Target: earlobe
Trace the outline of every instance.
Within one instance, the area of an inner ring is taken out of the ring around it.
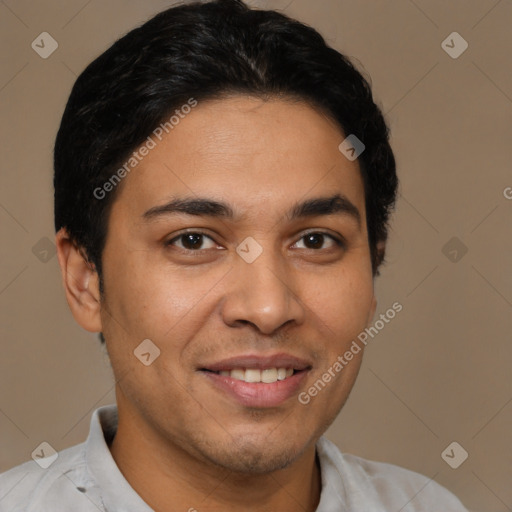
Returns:
[[[70,238],[66,230],[62,227],[56,235],[56,243],[59,263],[67,301],[73,315],[78,324],[90,332],[101,332],[102,328],[101,324],[100,309],[99,278],[93,264],[88,261],[83,252]]]
[[[370,309],[369,314],[367,320],[367,325],[365,326],[369,327],[372,321],[375,314],[376,309],[377,305],[377,300],[375,296],[376,295],[373,295]]]

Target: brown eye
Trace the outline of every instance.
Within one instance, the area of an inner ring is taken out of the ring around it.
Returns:
[[[302,248],[317,250],[322,249],[329,249],[338,246],[343,246],[343,242],[340,240],[329,234],[321,232],[311,232],[301,237],[300,241],[304,241],[305,247]],[[330,240],[330,244],[328,247],[324,247],[325,240]]]
[[[165,245],[176,245],[182,249],[194,251],[208,249],[216,246],[214,242],[208,235],[198,232],[186,232],[188,233],[183,233],[175,237]],[[211,243],[211,247],[204,247],[207,238]],[[176,242],[181,242],[177,244]]]
[[[312,233],[314,234],[309,234],[304,236],[303,239],[305,241],[305,245],[309,248],[318,249],[322,248],[324,241],[324,235],[319,233]]]

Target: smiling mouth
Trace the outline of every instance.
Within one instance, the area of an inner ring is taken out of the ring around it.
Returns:
[[[282,367],[278,368],[274,367],[274,368],[259,369],[255,368],[236,368],[229,370],[215,371],[204,368],[200,370],[203,371],[213,373],[225,377],[229,377],[233,379],[249,383],[262,383],[269,384],[285,380],[297,373],[304,371],[305,370],[295,370],[292,368],[288,368]]]

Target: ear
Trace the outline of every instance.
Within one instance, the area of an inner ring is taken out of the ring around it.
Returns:
[[[379,267],[383,261],[385,256],[386,246],[386,241],[380,240],[379,240],[376,245],[376,246],[377,263]]]
[[[68,304],[75,319],[80,326],[91,332],[102,332],[100,312],[99,278],[94,266],[85,258],[80,249],[70,238],[65,228],[61,228],[56,235],[56,242],[58,259],[61,270],[62,278]]]
[[[378,265],[380,265],[384,258],[386,246],[386,241],[379,241],[376,246],[377,256]],[[367,327],[370,325],[375,314],[376,309],[377,305],[377,300],[374,294],[373,295],[369,313],[367,321]]]
[[[368,314],[366,327],[368,327],[371,325],[373,318],[374,317],[377,305],[377,300],[375,296],[373,294],[372,299],[369,314]]]

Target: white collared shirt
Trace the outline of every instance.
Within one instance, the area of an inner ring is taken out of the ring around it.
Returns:
[[[95,410],[92,416],[89,435],[85,442],[61,451],[51,465],[45,469],[40,466],[42,459],[37,463],[32,460],[18,466],[0,475],[0,512],[153,512],[126,480],[118,468],[110,452],[108,444],[114,437],[117,427],[117,405],[108,405]],[[324,436],[317,441],[317,452],[320,463],[322,487],[320,501],[316,512],[468,512],[459,500],[446,489],[427,477],[394,465],[366,460],[356,456],[341,453],[337,447]]]

